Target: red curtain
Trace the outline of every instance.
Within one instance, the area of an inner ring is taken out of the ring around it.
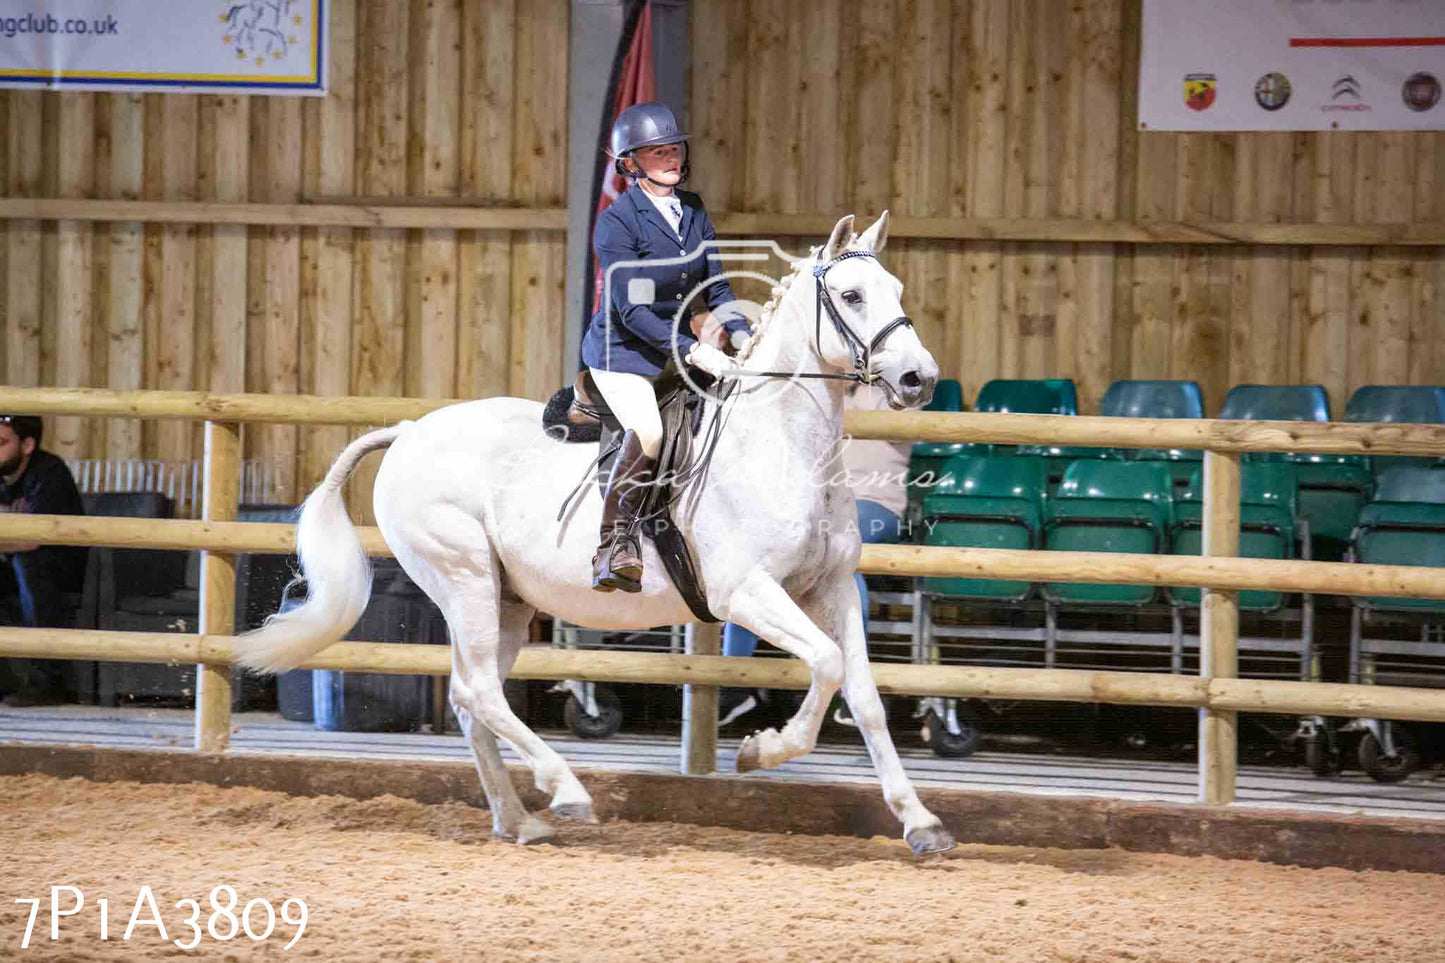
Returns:
[[[605,125],[604,138],[619,115],[629,106],[655,100],[656,95],[652,37],[651,0],[644,0],[629,42],[625,36],[623,42],[628,46],[612,101],[612,108]],[[592,223],[596,224],[597,217],[626,189],[627,181],[613,170],[613,160],[605,155],[600,162],[602,166],[596,209]],[[602,303],[603,275],[594,253],[592,259],[594,278],[592,305],[593,310]]]

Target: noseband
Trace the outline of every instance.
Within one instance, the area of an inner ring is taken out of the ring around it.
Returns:
[[[871,358],[893,332],[904,326],[913,327],[913,322],[905,315],[897,317],[884,326],[869,342],[864,342],[841,315],[827,291],[823,278],[832,267],[845,260],[856,257],[877,258],[871,251],[847,251],[826,262],[815,265],[812,270],[816,287],[815,346],[821,353],[821,320],[825,311],[839,337],[850,350],[854,371],[845,374],[827,373],[762,372],[741,371],[729,372],[727,377],[759,377],[846,380],[870,385],[880,380],[871,370]]]

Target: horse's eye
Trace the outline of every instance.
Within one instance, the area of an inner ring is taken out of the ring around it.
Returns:
[[[856,304],[861,303],[862,297],[860,293],[855,290],[850,290],[842,293],[841,297],[844,302],[848,304]]]

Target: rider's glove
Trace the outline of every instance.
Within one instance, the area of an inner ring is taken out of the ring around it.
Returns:
[[[730,336],[730,343],[734,350],[741,350],[751,336],[748,331],[740,329],[732,332]]]
[[[730,372],[734,371],[737,367],[734,361],[716,347],[699,341],[690,350],[685,360],[688,365],[698,368],[715,377],[721,377]]]

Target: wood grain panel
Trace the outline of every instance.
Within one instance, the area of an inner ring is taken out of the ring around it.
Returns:
[[[341,227],[321,227],[303,232],[301,246],[302,391],[324,396],[348,395],[351,383],[351,326],[354,246],[352,229]],[[305,104],[302,184],[311,196],[335,196],[355,192],[357,0],[334,0],[330,5],[330,93],[326,98]],[[350,436],[344,427],[326,426],[302,433],[298,484],[301,492],[310,492],[322,479]]]
[[[513,144],[513,196],[529,204],[559,204],[564,194],[566,153],[565,149],[566,87],[548,79],[566,75],[567,51],[554,40],[565,32],[568,14],[567,0],[543,0],[518,9],[516,44],[516,99],[514,129],[519,135]],[[565,255],[564,240],[552,232],[522,231],[515,236],[512,249],[510,322],[511,328],[509,394],[543,401],[562,383],[562,315]]]
[[[54,278],[55,301],[47,304],[47,321],[53,325],[55,340],[53,384],[64,386],[91,386],[94,284],[93,271],[94,227],[89,224],[61,221],[54,226],[54,262],[47,274]],[[55,133],[59,143],[91,148],[59,151],[55,168],[57,196],[80,199],[92,195],[94,188],[94,93],[67,93],[58,98],[58,122]],[[45,436],[46,447],[65,459],[89,455],[89,422],[78,418],[55,418]]]
[[[41,384],[41,296],[43,288],[41,252],[42,225],[37,221],[13,220],[8,223],[6,270],[6,383],[21,385]],[[45,160],[43,145],[43,93],[36,91],[7,91],[9,102],[9,126],[7,132],[7,194],[14,196],[41,196]]]

